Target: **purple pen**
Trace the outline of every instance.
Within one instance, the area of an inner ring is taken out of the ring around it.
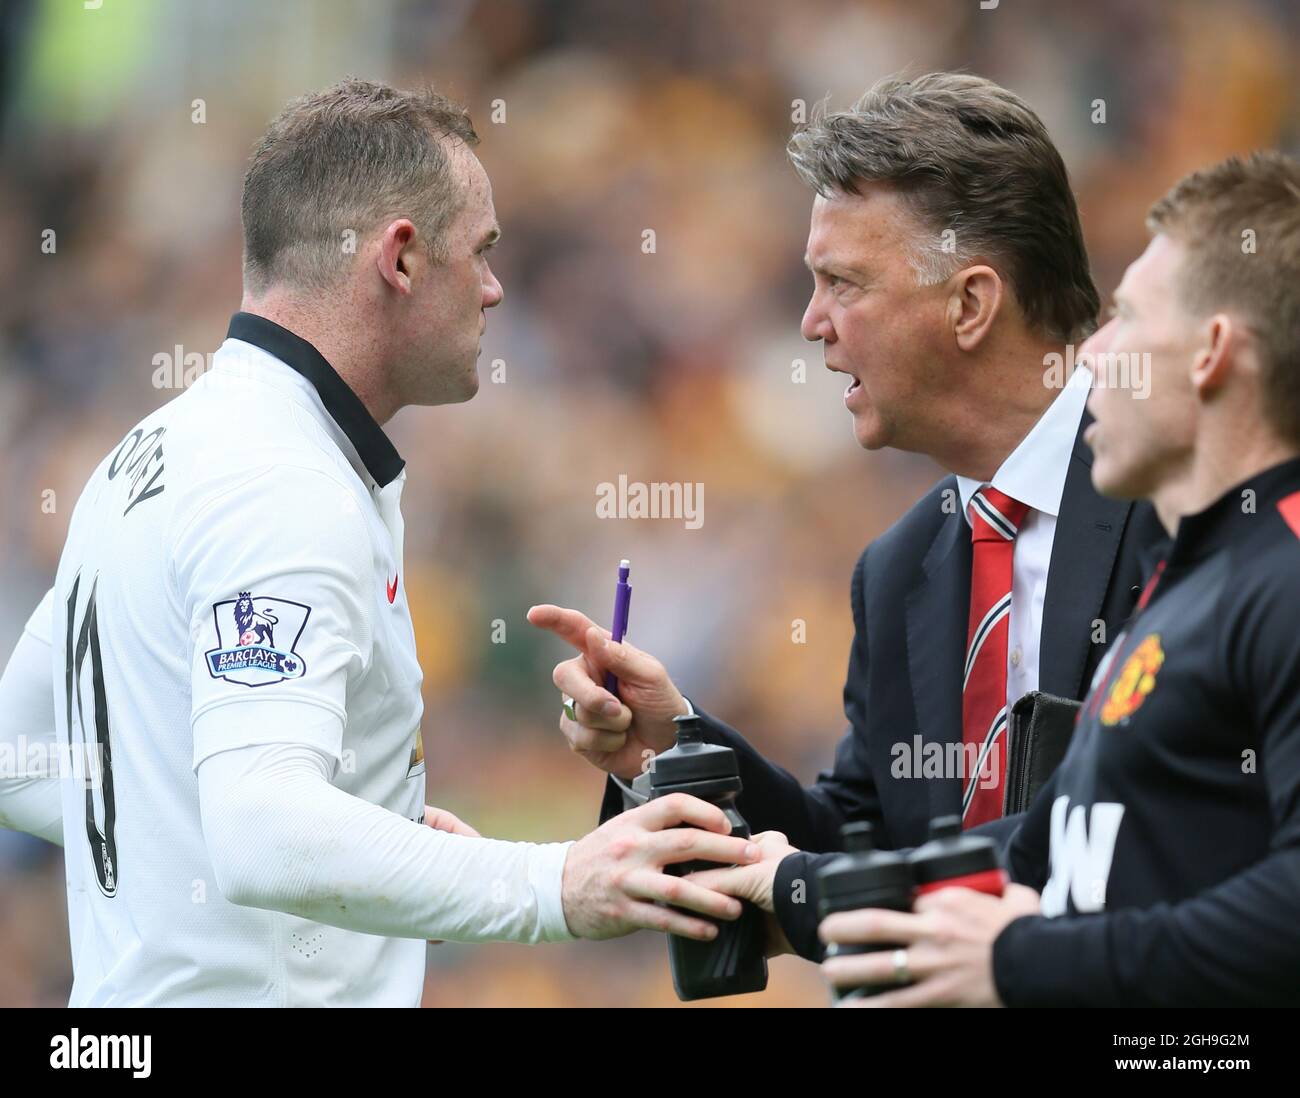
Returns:
[[[612,640],[619,643],[623,640],[627,630],[631,593],[631,586],[628,581],[630,570],[630,562],[625,559],[620,561],[616,589],[612,630]],[[612,672],[606,672],[604,683],[605,688],[619,698],[617,679]]]

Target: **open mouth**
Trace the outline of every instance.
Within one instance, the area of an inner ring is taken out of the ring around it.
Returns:
[[[860,382],[857,378],[852,378],[851,382],[845,392],[845,398],[849,396],[862,386]]]

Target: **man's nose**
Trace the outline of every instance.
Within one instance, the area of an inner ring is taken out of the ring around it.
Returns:
[[[825,311],[820,306],[818,295],[814,292],[806,309],[801,322],[801,335],[806,341],[815,342],[821,340],[829,342],[833,341],[833,330]]]
[[[489,271],[487,280],[484,285],[483,308],[489,308],[494,307],[502,302],[504,298],[504,291],[501,284],[494,274]]]

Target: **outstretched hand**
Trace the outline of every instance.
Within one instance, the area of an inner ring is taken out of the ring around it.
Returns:
[[[526,618],[532,625],[551,631],[574,648],[579,654],[556,665],[552,679],[561,692],[573,698],[576,721],[562,715],[559,725],[572,750],[603,771],[630,781],[646,769],[650,759],[675,743],[674,717],[688,713],[687,703],[658,659],[626,642],[614,642],[609,631],[597,625],[579,611],[546,604],[531,607]],[[620,697],[616,697],[604,687],[606,671],[616,675]]]

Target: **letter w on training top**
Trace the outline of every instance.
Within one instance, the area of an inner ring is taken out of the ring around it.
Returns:
[[[1065,913],[1068,898],[1078,914],[1104,910],[1106,892],[1118,830],[1125,810],[1123,805],[1115,803],[1099,803],[1092,806],[1090,816],[1086,805],[1070,806],[1068,795],[1061,795],[1053,803],[1051,814],[1051,877],[1042,891],[1041,908],[1043,915],[1056,916]]]

